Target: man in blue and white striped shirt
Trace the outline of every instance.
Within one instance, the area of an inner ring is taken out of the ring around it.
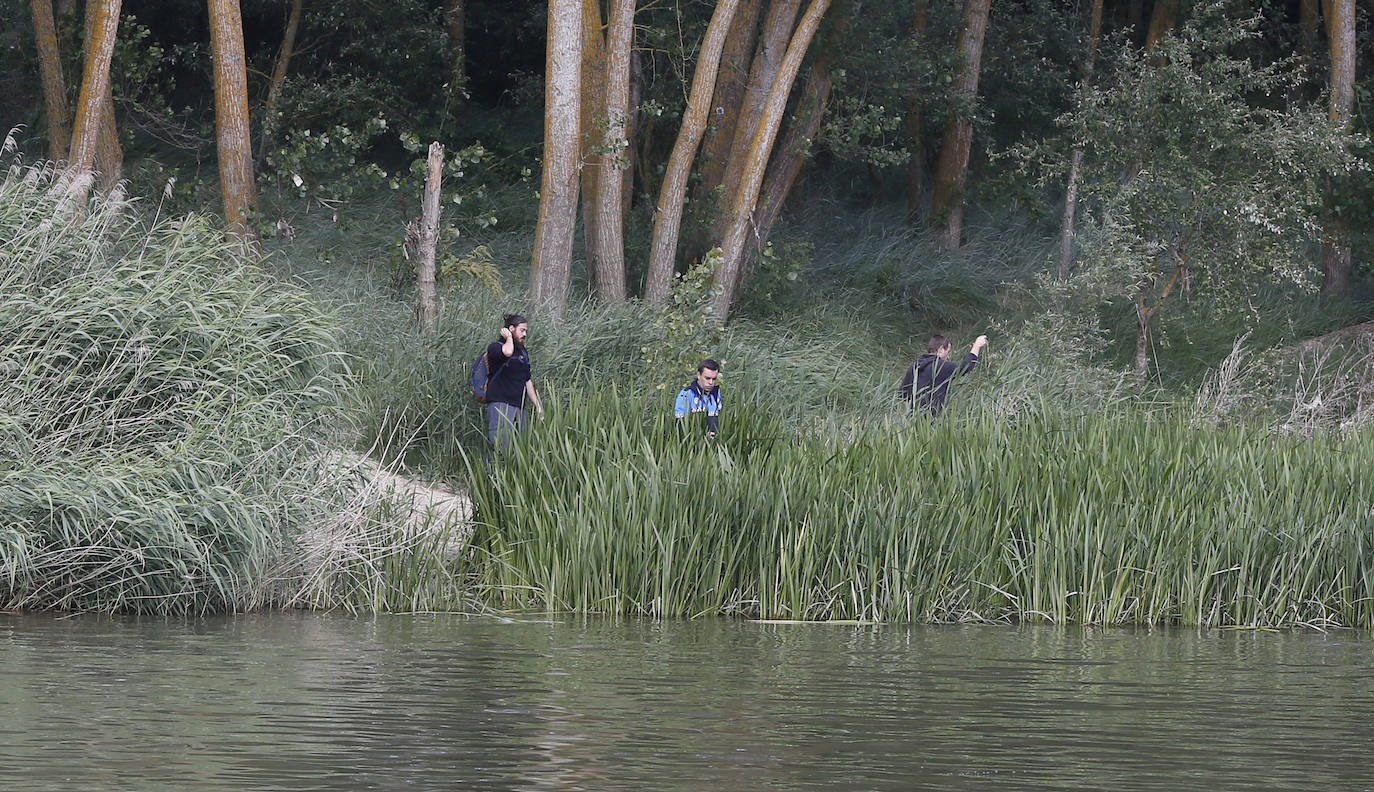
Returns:
[[[714,438],[718,430],[719,414],[721,407],[721,394],[717,381],[719,376],[720,364],[712,359],[704,359],[698,366],[696,378],[682,389],[677,395],[674,408],[674,416],[680,420],[693,413],[705,413],[707,437]]]

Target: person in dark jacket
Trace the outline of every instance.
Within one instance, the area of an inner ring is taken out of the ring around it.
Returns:
[[[715,437],[718,431],[719,417],[722,402],[718,380],[720,364],[712,359],[704,359],[698,366],[696,378],[683,387],[676,397],[674,408],[675,418],[682,419],[693,413],[705,413],[705,422],[708,439]]]
[[[929,340],[927,353],[921,356],[907,371],[898,389],[898,396],[909,401],[915,399],[915,403],[933,417],[941,411],[948,396],[949,382],[955,375],[969,372],[977,365],[980,353],[987,343],[987,336],[979,335],[962,363],[956,364],[948,359],[952,345],[947,337],[936,334]]]
[[[532,379],[530,360],[525,344],[529,331],[527,319],[519,315],[505,315],[500,333],[500,340],[490,344],[487,350],[487,364],[490,371],[486,394],[486,409],[488,420],[488,437],[494,449],[504,451],[511,435],[522,429],[527,422],[526,402],[530,403],[542,419],[543,409]]]

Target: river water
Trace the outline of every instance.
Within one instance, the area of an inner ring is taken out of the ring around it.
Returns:
[[[355,617],[328,614],[272,613],[180,621],[88,616],[0,615],[0,790],[694,790],[1374,790],[1374,637],[1366,633],[1271,632],[983,626],[963,627],[762,624],[739,621],[652,622],[537,618],[514,620],[438,615]]]

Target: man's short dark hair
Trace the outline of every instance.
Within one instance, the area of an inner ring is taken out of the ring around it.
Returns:
[[[524,323],[528,323],[526,318],[524,316],[517,314],[507,314],[503,316],[503,327],[514,327]]]
[[[928,343],[928,353],[933,354],[937,354],[940,350],[952,346],[950,341],[945,335],[937,334],[931,337]]]
[[[720,365],[716,360],[707,358],[701,361],[697,368],[697,372],[700,373],[707,369],[719,372],[720,368]]]

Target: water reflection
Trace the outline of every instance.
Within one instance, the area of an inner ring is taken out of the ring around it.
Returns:
[[[154,790],[558,789],[567,790],[942,789],[1374,789],[1374,766],[1365,756],[1374,737],[1374,642],[1368,634],[1061,628],[768,625],[718,620],[672,623],[472,619],[450,616],[396,616],[360,619],[334,615],[266,614],[191,621],[0,615],[1,788],[21,790],[127,789]]]

